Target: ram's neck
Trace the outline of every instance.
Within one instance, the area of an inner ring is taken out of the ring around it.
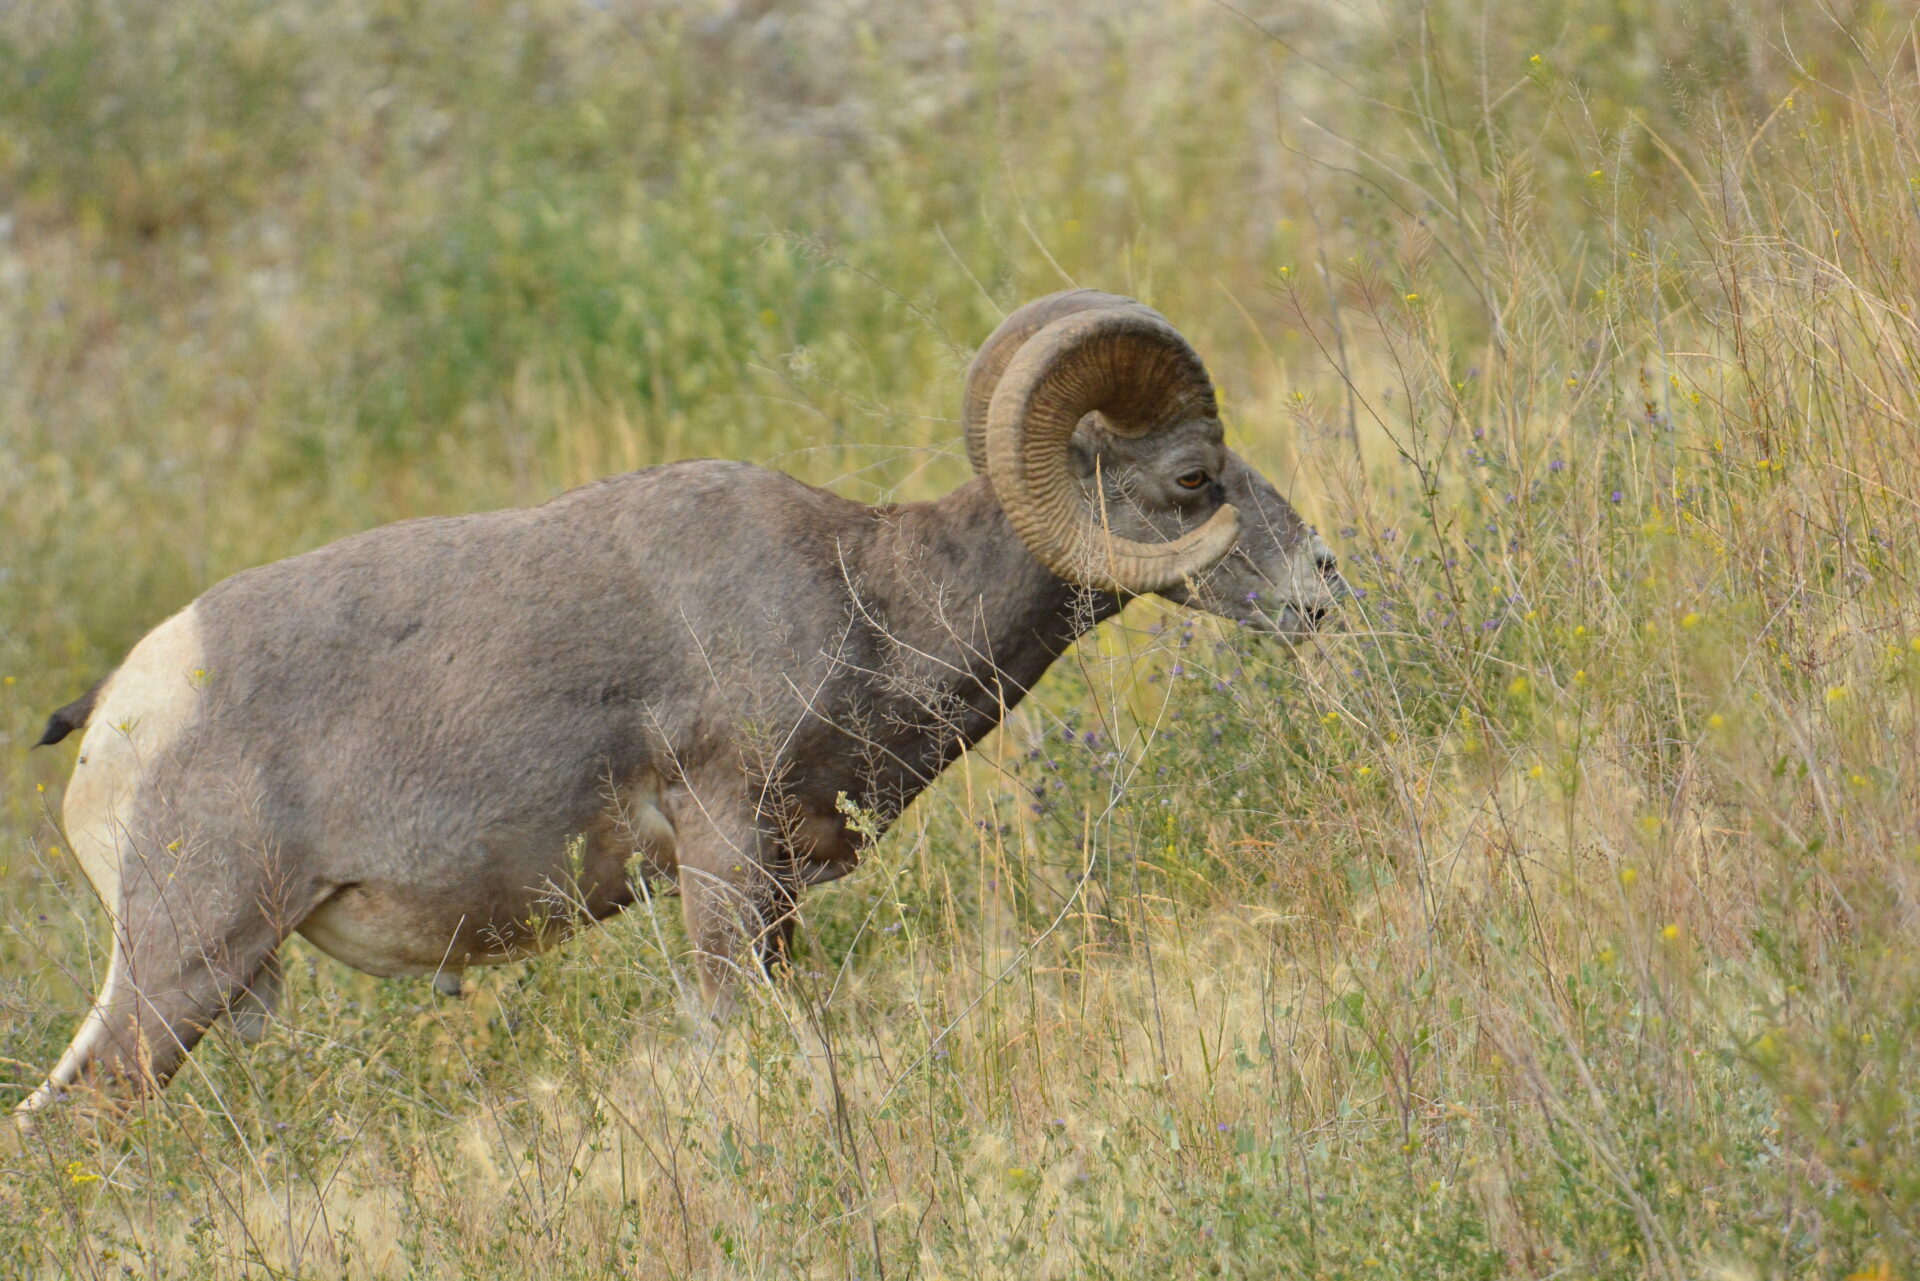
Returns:
[[[896,715],[931,730],[920,763],[930,776],[991,730],[1079,636],[1120,607],[1115,596],[1083,590],[1060,579],[1035,560],[1015,533],[985,479],[976,478],[940,500],[883,510],[880,529],[862,573],[860,593],[873,623],[883,630]]]

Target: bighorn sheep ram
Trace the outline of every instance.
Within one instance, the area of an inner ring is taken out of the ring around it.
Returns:
[[[638,877],[676,877],[706,999],[721,1007],[743,960],[767,965],[788,947],[799,888],[847,874],[865,838],[846,821],[847,801],[888,823],[961,752],[992,729],[1075,639],[1135,594],[1155,593],[1278,636],[1308,630],[1344,591],[1330,552],[1268,481],[1227,448],[1204,364],[1163,316],[1127,298],[1078,289],[1023,306],[990,337],[968,371],[962,420],[975,479],[935,502],[867,507],[749,464],[704,459],[592,482],[536,508],[395,523],[222,581],[147,635],[107,680],[50,719],[43,743],[87,727],[63,806],[68,841],[112,919],[112,957],[93,1007],[28,1110],[84,1080],[120,1096],[161,1088],[221,1013],[255,1029],[279,988],[278,947],[295,930],[331,956],[375,975],[456,978],[464,968],[523,958],[635,901]]]

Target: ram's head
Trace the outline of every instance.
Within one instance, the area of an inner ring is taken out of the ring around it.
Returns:
[[[1075,290],[1036,300],[1010,315],[982,347],[969,372],[964,407],[967,447],[975,469],[988,475],[1007,515],[1033,553],[1060,577],[1101,590],[1130,594],[1154,593],[1276,635],[1293,636],[1316,625],[1346,591],[1330,550],[1267,479],[1226,446],[1212,384],[1196,352],[1162,315],[1132,300],[1092,290]]]

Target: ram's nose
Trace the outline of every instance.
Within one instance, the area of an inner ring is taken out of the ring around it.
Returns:
[[[1315,548],[1313,559],[1315,568],[1322,581],[1326,583],[1337,599],[1342,599],[1352,594],[1350,588],[1339,571],[1337,556],[1328,548],[1322,545]]]
[[[1316,626],[1332,613],[1338,604],[1353,595],[1352,589],[1339,571],[1337,558],[1327,547],[1317,541],[1312,556],[1313,566],[1318,579],[1316,597],[1305,606],[1303,612],[1310,622]]]

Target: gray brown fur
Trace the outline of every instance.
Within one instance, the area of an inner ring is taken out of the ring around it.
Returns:
[[[192,686],[179,731],[142,762],[110,824],[120,868],[109,890],[124,971],[111,980],[49,1089],[91,1076],[133,1089],[158,1087],[221,1011],[272,1000],[278,946],[292,931],[372,973],[440,976],[529,954],[631,902],[647,876],[678,883],[708,996],[719,1002],[744,961],[769,962],[788,946],[799,890],[850,871],[865,841],[844,819],[840,797],[887,825],[962,751],[988,733],[1077,638],[1124,601],[1062,580],[1029,554],[983,478],[932,502],[871,508],[746,463],[706,460],[662,466],[589,484],[535,508],[398,523],[229,578],[204,594],[190,612],[201,653]],[[1090,495],[1097,473],[1113,531],[1151,541],[1194,527],[1229,501],[1241,512],[1241,542],[1223,562],[1165,595],[1279,635],[1309,627],[1341,589],[1330,555],[1265,479],[1226,449],[1211,417],[1136,440],[1111,436],[1093,416],[1074,440],[1074,465]],[[64,733],[83,724],[98,689],[56,715]],[[90,729],[81,755],[115,746],[105,725]],[[1198,467],[1211,477],[1199,493],[1175,482]]]

